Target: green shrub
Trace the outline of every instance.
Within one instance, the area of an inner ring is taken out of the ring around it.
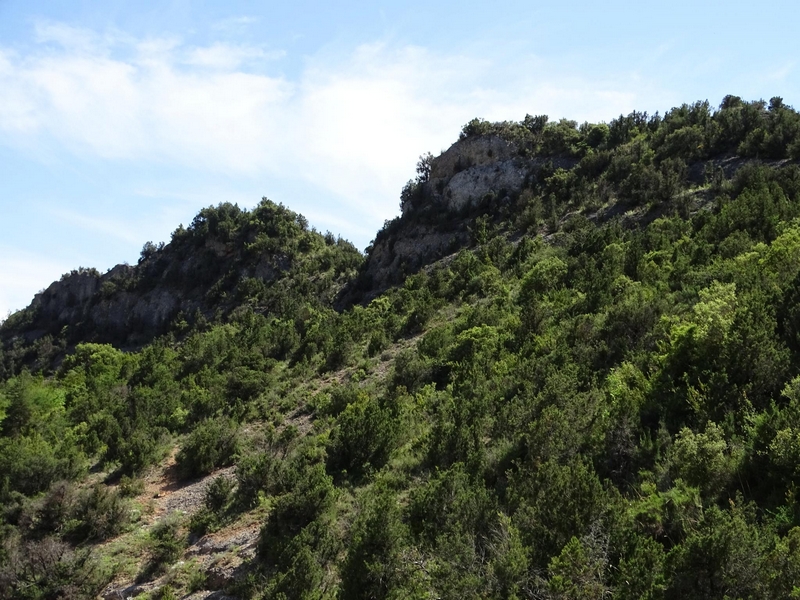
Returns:
[[[394,364],[394,371],[392,379],[392,384],[394,387],[403,386],[411,393],[415,392],[431,381],[431,368],[428,362],[421,358],[415,349],[411,348],[402,351],[396,356]]]
[[[141,427],[135,429],[129,436],[120,438],[117,450],[112,456],[120,461],[120,471],[129,476],[139,475],[147,468],[160,462],[165,456],[167,452],[169,435],[167,430],[162,427]]]
[[[349,475],[359,478],[366,474],[371,468],[378,469],[386,463],[393,448],[397,435],[396,420],[388,409],[383,409],[376,400],[365,399],[353,404],[349,404],[337,419],[337,425],[332,434],[328,448],[328,469],[335,474],[345,469]]]
[[[145,489],[145,483],[143,479],[137,478],[132,478],[127,475],[123,475],[120,479],[119,484],[119,492],[121,496],[130,498],[141,495]]]
[[[18,538],[9,539],[0,553],[0,597],[14,600],[83,599],[87,600],[98,597],[103,588],[112,580],[113,572],[98,561],[88,548],[73,549],[67,544],[51,536],[39,540],[23,541]]]
[[[189,479],[208,474],[217,468],[231,464],[238,450],[238,431],[236,426],[230,419],[208,419],[201,423],[189,434],[176,458],[178,473],[183,479]]]
[[[181,528],[179,519],[174,515],[170,515],[154,525],[149,535],[148,541],[151,557],[150,565],[148,565],[147,571],[154,573],[159,571],[178,560],[182,554],[187,544],[186,536]]]
[[[218,476],[207,486],[204,496],[204,505],[208,510],[218,514],[224,511],[232,497],[234,485],[232,481],[228,478],[223,476]]]
[[[128,502],[124,500],[119,492],[100,484],[97,484],[79,496],[73,516],[75,520],[74,526],[71,528],[70,537],[76,541],[101,541],[119,535],[129,523],[131,517]]]
[[[45,490],[54,482],[61,479],[73,479],[82,471],[85,459],[75,446],[65,441],[60,447],[49,443],[37,434],[30,436],[19,436],[12,438],[0,438],[0,471],[7,480],[9,489],[32,495]]]
[[[366,399],[366,392],[357,386],[351,383],[349,384],[336,384],[331,387],[329,391],[329,400],[325,403],[321,403],[318,412],[323,415],[330,416],[338,416],[350,405]]]
[[[396,497],[385,490],[380,490],[371,498],[354,523],[352,536],[347,555],[341,566],[341,579],[340,598],[350,600],[369,598],[404,597],[400,589],[404,581],[404,568],[401,549],[406,533],[405,527],[401,521]]]
[[[172,585],[167,584],[156,590],[153,594],[153,600],[178,600],[179,597],[174,590]]]
[[[267,492],[276,489],[280,480],[280,464],[272,455],[264,453],[244,455],[237,463],[235,474],[237,482],[236,495],[237,502],[245,508],[251,508],[257,504],[260,492]]]
[[[258,557],[268,565],[279,565],[283,554],[291,540],[333,506],[336,495],[332,479],[326,474],[322,465],[319,464],[305,467],[299,475],[292,490],[278,499],[260,535],[258,547]]]
[[[378,330],[371,335],[367,348],[367,353],[369,357],[373,357],[377,355],[387,348],[389,344],[388,338],[383,330]]]

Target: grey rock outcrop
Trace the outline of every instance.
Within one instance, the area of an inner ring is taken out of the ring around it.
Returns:
[[[343,293],[338,302],[340,308],[355,302],[367,302],[404,278],[443,257],[470,244],[469,225],[476,211],[507,206],[523,191],[530,180],[546,164],[556,168],[572,169],[578,161],[571,158],[524,156],[516,144],[497,135],[472,136],[458,141],[431,162],[429,178],[417,186],[414,196],[404,203],[402,215],[380,232],[368,253],[367,261],[359,279]]]
[[[65,351],[68,346],[79,341],[109,343],[125,348],[137,347],[166,332],[173,324],[182,325],[176,320],[181,313],[186,321],[226,314],[241,304],[246,291],[239,292],[239,283],[244,282],[257,292],[278,281],[291,270],[295,260],[303,260],[302,249],[289,255],[278,237],[259,251],[250,246],[258,234],[257,229],[252,235],[226,239],[224,235],[190,232],[167,246],[146,246],[138,265],[119,265],[102,275],[94,269],[79,269],[67,274],[35,296],[30,306],[7,321],[0,332],[0,349],[11,348],[16,344],[29,347],[38,343],[51,346],[53,359],[57,363],[59,359],[54,353]],[[58,341],[57,347],[45,340],[47,336]]]
[[[182,308],[187,308],[178,291],[160,286],[144,292],[135,289],[127,289],[136,277],[136,269],[127,265],[119,265],[104,275],[91,271],[82,270],[65,276],[34,297],[31,307],[36,316],[37,328],[29,334],[35,338],[38,334],[53,331],[62,327],[87,327],[100,333],[101,337],[117,337],[131,331],[157,331],[169,323]]]

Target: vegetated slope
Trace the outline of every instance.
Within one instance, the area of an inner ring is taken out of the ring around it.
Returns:
[[[719,111],[712,112],[707,102],[675,109],[662,118],[635,112],[606,124],[590,125],[564,120],[551,124],[546,116],[528,116],[521,122],[490,123],[476,118],[465,126],[458,142],[438,157],[423,156],[418,165],[416,179],[409,181],[401,195],[402,215],[391,221],[378,233],[357,281],[346,289],[338,301],[340,307],[369,300],[434,261],[474,243],[478,233],[471,224],[479,216],[502,231],[553,233],[566,217],[581,214],[595,221],[604,221],[631,212],[621,223],[629,225],[657,217],[663,204],[685,217],[710,199],[705,184],[729,178],[744,165],[761,162],[776,166],[800,158],[796,113],[775,97],[767,110],[765,103],[746,103],[733,96],[724,99]]]
[[[40,368],[63,357],[64,350],[78,342],[105,342],[120,347],[141,346],[171,329],[178,334],[200,321],[224,317],[233,310],[247,306],[260,313],[289,318],[306,306],[326,306],[363,260],[361,254],[348,242],[310,230],[304,217],[265,199],[250,212],[229,204],[206,208],[199,213],[188,228],[176,229],[168,246],[146,243],[137,266],[119,265],[102,276],[94,269],[80,269],[66,275],[39,294],[28,308],[15,314],[0,326],[0,340],[7,370],[12,372],[18,364],[33,361]]]
[[[463,140],[480,147],[519,137],[515,151],[550,157],[507,198],[492,188],[452,228],[468,246],[434,263],[438,250],[406,270],[419,270],[368,302],[334,311],[320,302],[278,317],[254,304],[196,322],[130,353],[101,344],[78,344],[50,379],[25,372],[6,377],[0,390],[0,466],[4,520],[0,588],[7,597],[116,596],[122,589],[162,598],[220,589],[238,598],[788,598],[800,587],[800,515],[796,499],[800,438],[800,167],[793,161],[800,147],[800,115],[774,98],[768,106],[727,97],[717,112],[700,102],[651,119],[638,113],[593,127],[526,119],[522,124],[468,123]],[[151,524],[139,478],[178,445],[173,475],[187,482],[235,465],[204,485],[203,504]],[[434,209],[426,209],[426,188],[446,161],[422,160],[421,177],[404,191],[404,216],[379,234],[367,261],[424,222],[446,232]],[[369,295],[398,276],[369,280],[370,265],[347,293]],[[254,555],[214,541],[241,537],[260,525]],[[216,569],[235,560],[237,569],[221,578]],[[210,563],[202,558],[209,547],[222,552]],[[108,478],[85,471],[94,462]],[[699,163],[708,176],[693,177]]]

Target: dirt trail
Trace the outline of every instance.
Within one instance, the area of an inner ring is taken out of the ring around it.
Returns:
[[[196,480],[188,481],[181,481],[178,475],[176,462],[177,448],[170,455],[166,462],[158,469],[145,478],[145,490],[137,499],[144,505],[149,505],[152,509],[147,518],[146,524],[149,525],[174,512],[179,511],[186,514],[192,514],[202,507],[204,497],[206,489],[215,478],[221,476],[231,479],[234,477],[234,467],[228,467],[214,472],[209,475]]]
[[[186,549],[181,559],[163,575],[151,581],[137,582],[132,577],[122,577],[112,582],[102,593],[103,600],[126,600],[157,589],[170,582],[174,571],[183,567],[187,561],[194,561],[199,569],[205,573],[205,590],[194,592],[190,597],[197,600],[210,597],[224,599],[225,595],[219,591],[230,585],[255,555],[261,523],[245,517],[244,521],[194,540]],[[191,515],[202,507],[206,490],[214,479],[221,476],[232,479],[234,475],[234,467],[223,468],[205,477],[187,482],[182,482],[178,476],[175,458],[178,450],[174,450],[165,462],[144,478],[145,490],[134,499],[145,509],[139,525],[141,529],[149,530],[154,524],[171,514]],[[125,539],[118,538],[107,543],[117,543]]]

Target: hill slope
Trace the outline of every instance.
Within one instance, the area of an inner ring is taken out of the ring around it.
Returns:
[[[11,598],[211,595],[275,598],[788,598],[800,587],[800,514],[796,502],[800,441],[800,202],[800,115],[779,101],[747,103],[729,96],[717,111],[700,102],[653,118],[637,113],[604,124],[583,126],[531,116],[520,123],[469,122],[459,142],[441,156],[426,158],[402,195],[403,215],[380,231],[365,260],[346,244],[305,231],[302,220],[269,204],[237,215],[229,229],[194,225],[136,267],[160,283],[135,289],[142,298],[166,281],[204,248],[224,265],[207,282],[179,296],[199,318],[180,320],[163,336],[132,338],[125,328],[105,345],[64,337],[64,358],[49,377],[18,369],[22,363],[50,366],[54,353],[43,350],[45,325],[45,299],[3,325],[7,370],[0,388],[0,465],[3,514],[0,591]],[[251,237],[247,224],[261,211],[278,214],[292,233]],[[99,337],[93,291],[73,311]],[[230,253],[214,250],[225,230],[234,234]],[[274,275],[258,276],[263,253]]]
[[[0,339],[7,356],[5,369],[14,370],[14,363],[34,361],[40,367],[62,358],[64,350],[81,341],[111,343],[118,347],[140,346],[172,328],[177,334],[199,321],[223,317],[242,307],[251,307],[261,313],[289,319],[304,306],[329,306],[332,299],[363,261],[361,254],[348,242],[310,230],[304,217],[266,199],[249,212],[228,203],[202,210],[187,229],[180,227],[166,246],[146,243],[137,266],[119,265],[103,275],[92,269],[81,269],[65,275],[37,296],[27,309],[15,314],[0,326]]]

